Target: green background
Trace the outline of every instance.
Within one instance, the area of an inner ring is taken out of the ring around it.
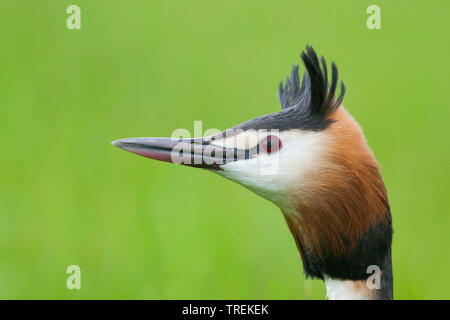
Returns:
[[[297,250],[280,212],[274,205],[230,181],[206,171],[153,161],[126,153],[110,145],[113,139],[138,136],[169,136],[177,128],[193,129],[193,120],[203,120],[203,128],[225,128],[280,108],[275,94],[279,80],[284,79],[307,43],[336,64],[347,87],[345,106],[360,123],[380,165],[389,194],[395,230],[393,248],[395,298],[402,299],[450,299],[449,138],[449,1],[235,1],[143,1],[60,0],[32,1],[2,0],[0,4],[1,61],[0,82],[0,298],[53,299],[103,298],[172,299],[324,299],[326,290],[320,280],[305,280]],[[66,29],[66,7],[72,3],[81,6],[82,30]],[[66,290],[66,267],[73,264],[81,266],[82,290]],[[371,3],[381,6],[381,30],[366,29],[366,9]]]

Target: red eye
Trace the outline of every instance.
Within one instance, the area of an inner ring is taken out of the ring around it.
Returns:
[[[278,137],[273,135],[269,135],[260,141],[259,145],[261,150],[269,154],[274,153],[280,150],[282,146],[282,142],[281,141]]]

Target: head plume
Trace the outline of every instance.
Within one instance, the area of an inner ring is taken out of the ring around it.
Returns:
[[[310,122],[318,130],[323,129],[332,121],[326,118],[341,105],[345,92],[345,87],[342,81],[340,82],[341,90],[339,97],[335,98],[338,80],[338,71],[334,62],[332,63],[331,84],[328,81],[328,72],[325,59],[321,56],[320,63],[315,51],[311,46],[307,46],[305,51],[301,52],[301,57],[306,69],[300,86],[298,65],[293,66],[291,74],[291,79],[287,78],[285,83],[281,82],[279,88],[278,97],[282,107],[282,110],[294,108],[295,112],[300,113],[304,122]]]

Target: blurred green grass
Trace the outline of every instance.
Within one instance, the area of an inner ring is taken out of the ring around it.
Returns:
[[[80,298],[199,299],[323,299],[326,293],[321,281],[305,281],[295,245],[277,208],[236,184],[204,171],[156,162],[121,152],[109,144],[113,139],[136,136],[170,136],[175,128],[193,129],[193,120],[202,120],[204,128],[226,128],[259,115],[279,110],[275,94],[278,82],[285,77],[307,43],[328,59],[336,62],[347,87],[345,105],[362,126],[381,167],[390,198],[395,230],[393,252],[395,297],[399,299],[449,299],[449,173],[450,155],[448,137],[449,101],[446,96],[449,84],[448,2],[375,1],[381,8],[382,30],[369,31],[366,27],[366,8],[374,1],[224,1],[125,1],[49,0],[43,1],[3,0],[0,5],[1,16],[0,129],[3,150],[0,160],[0,298],[76,299]],[[69,30],[65,28],[66,9],[69,4],[78,4],[82,11],[82,30]],[[69,291],[65,287],[67,265],[78,264],[82,272],[82,290]]]

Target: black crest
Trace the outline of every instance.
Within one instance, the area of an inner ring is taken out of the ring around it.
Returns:
[[[306,68],[301,87],[299,80],[298,65],[294,66],[291,73],[291,79],[287,78],[285,84],[280,82],[278,96],[283,109],[293,107],[297,107],[301,108],[303,112],[308,112],[312,115],[324,117],[334,111],[341,104],[345,91],[345,86],[341,80],[341,93],[338,99],[334,99],[338,80],[338,71],[334,61],[332,64],[332,74],[331,85],[329,84],[327,66],[324,57],[321,57],[321,65],[316,53],[311,46],[307,46],[306,51],[302,52],[301,57]]]
[[[285,83],[281,82],[279,88],[278,97],[282,107],[282,111],[257,118],[238,125],[233,129],[272,129],[285,130],[297,128],[307,130],[314,130],[316,131],[324,129],[333,121],[327,117],[341,105],[345,92],[345,87],[342,80],[340,84],[341,88],[339,98],[335,98],[338,80],[338,71],[336,65],[332,62],[331,69],[331,83],[329,83],[327,66],[324,58],[321,56],[320,63],[315,51],[311,46],[307,46],[305,51],[302,52],[301,57],[306,69],[301,84],[299,76],[298,65],[293,66],[290,79],[288,77]]]

